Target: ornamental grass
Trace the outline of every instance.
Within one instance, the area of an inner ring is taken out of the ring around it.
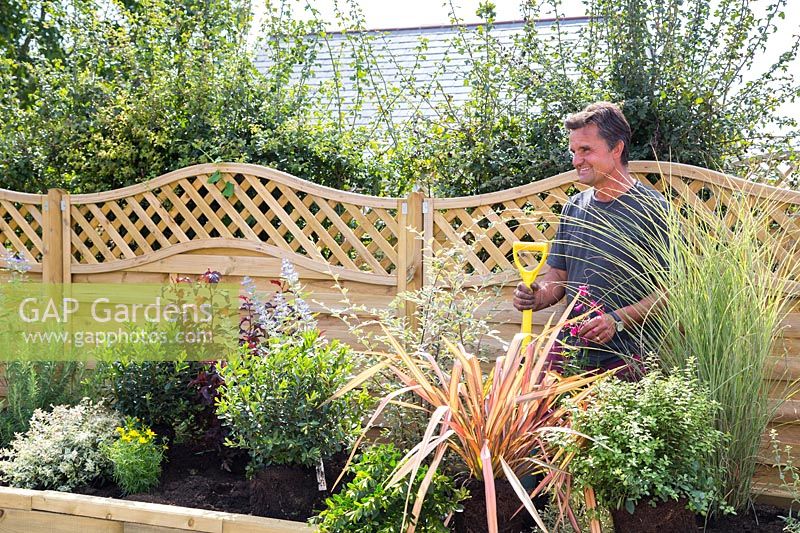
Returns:
[[[786,318],[796,300],[798,271],[798,231],[793,229],[791,206],[777,189],[744,190],[748,187],[730,183],[708,186],[695,197],[691,190],[685,203],[672,202],[652,210],[663,209],[663,222],[651,217],[643,223],[662,227],[642,243],[615,229],[623,226],[619,219],[600,219],[589,229],[607,234],[611,249],[637,259],[645,268],[635,268],[604,250],[596,249],[598,270],[624,283],[647,287],[655,304],[646,316],[645,327],[635,331],[666,374],[683,371],[694,358],[697,378],[721,407],[715,418],[716,429],[729,435],[728,444],[706,459],[713,467],[724,500],[714,502],[711,513],[746,510],[751,501],[751,486],[763,434],[781,402],[797,393],[797,384],[783,378],[775,365],[785,356],[778,348]],[[782,384],[770,391],[769,380]]]

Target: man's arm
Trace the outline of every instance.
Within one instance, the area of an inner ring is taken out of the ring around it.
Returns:
[[[514,292],[513,305],[519,311],[532,310],[537,311],[553,305],[562,299],[565,293],[565,283],[567,279],[567,272],[563,270],[552,268],[529,287],[522,283],[518,284]]]
[[[647,296],[638,302],[616,310],[616,312],[626,327],[641,324],[650,312],[663,303],[664,294],[655,293]]]

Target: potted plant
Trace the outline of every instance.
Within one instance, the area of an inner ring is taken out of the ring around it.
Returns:
[[[251,458],[246,472],[251,479],[250,502],[254,514],[306,520],[330,493],[328,489],[343,465],[344,457],[337,463],[335,456],[350,446],[360,432],[362,415],[371,399],[366,391],[353,391],[330,402],[324,401],[347,383],[355,364],[354,354],[347,345],[323,337],[313,316],[301,296],[296,273],[289,262],[283,262],[281,290],[264,302],[249,284],[244,286],[249,296],[244,299],[241,329],[242,344],[240,357],[231,357],[217,368],[221,382],[215,400],[216,414],[229,431],[225,443],[229,446],[246,450]]]
[[[396,341],[392,353],[385,353],[382,361],[362,373],[330,399],[335,400],[386,368],[402,385],[382,399],[367,425],[367,430],[389,403],[405,392],[411,392],[419,398],[429,415],[426,431],[418,444],[407,453],[387,483],[392,486],[408,478],[414,480],[424,461],[432,455],[427,477],[413,494],[409,487],[410,519],[405,521],[408,533],[413,531],[431,479],[448,449],[454,452],[463,468],[474,481],[470,493],[483,496],[485,527],[473,521],[467,525],[455,520],[458,531],[520,531],[520,518],[527,516],[519,509],[523,506],[542,530],[546,528],[530,498],[546,490],[554,496],[569,521],[578,526],[569,505],[570,477],[565,470],[574,454],[559,447],[551,435],[570,431],[571,413],[563,401],[568,397],[581,402],[591,391],[590,385],[607,374],[564,377],[547,369],[548,355],[571,305],[558,325],[549,327],[524,350],[525,333],[516,335],[505,356],[498,357],[491,372],[484,376],[478,359],[461,346],[444,339],[448,354],[452,357],[452,370],[446,371],[438,361],[427,353],[409,353]],[[541,474],[540,482],[530,495],[519,479],[532,474]],[[498,502],[505,503],[515,501],[510,513],[516,518],[498,516]],[[507,485],[509,495],[497,496],[503,485]]]
[[[694,512],[703,515],[719,500],[719,477],[706,458],[715,453],[724,435],[714,428],[715,415],[719,407],[700,386],[691,368],[666,377],[656,370],[636,383],[608,380],[595,386],[591,401],[579,406],[573,402],[573,429],[577,432],[567,437],[574,443],[566,448],[577,453],[569,465],[576,487],[593,487],[599,505],[610,509],[617,533],[636,532],[692,531],[696,528]]]

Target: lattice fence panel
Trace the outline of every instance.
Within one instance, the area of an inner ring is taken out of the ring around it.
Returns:
[[[478,275],[495,274],[504,271],[515,271],[511,249],[513,241],[553,241],[557,229],[558,217],[569,196],[583,189],[581,185],[567,182],[546,191],[491,203],[453,208],[435,209],[433,215],[433,229],[434,251],[458,243],[465,243],[466,272]],[[743,194],[735,191],[736,185],[724,186],[711,179],[674,173],[670,174],[635,172],[634,176],[657,189],[678,206],[689,206],[722,216],[730,228],[737,224],[736,211],[728,208],[733,196]],[[769,202],[770,209],[760,238],[777,247],[780,260],[798,260],[794,255],[798,248],[797,240],[800,236],[800,204],[787,201]],[[748,195],[748,201],[756,208],[761,205],[755,196]]]
[[[241,173],[225,173],[213,184],[205,174],[178,179],[143,192],[117,199],[94,203],[71,204],[71,238],[74,264],[104,263],[141,256],[175,244],[202,239],[240,239],[263,243],[322,262],[351,270],[383,274],[393,274],[397,265],[398,226],[396,209],[381,208],[333,199],[251,174]],[[226,187],[233,187],[233,194],[226,193]]]
[[[43,226],[41,204],[25,203],[0,197],[0,245],[24,258],[28,263],[41,264],[43,250],[42,231]]]
[[[692,177],[654,173],[652,174],[635,174],[640,180],[650,182],[677,206],[705,210],[723,218],[728,227],[733,228],[738,222],[736,209],[728,209],[734,197],[741,198],[743,193],[735,190],[733,186],[727,186]],[[747,200],[752,209],[760,211],[764,218],[764,229],[759,235],[762,242],[767,242],[774,247],[780,261],[797,260],[796,254],[800,237],[800,204],[788,201],[782,201],[778,198],[771,200],[768,195],[764,200],[748,194]]]
[[[511,244],[516,241],[553,241],[557,230],[558,217],[569,196],[583,187],[568,183],[546,191],[475,206],[457,208],[435,209],[433,215],[433,251],[459,243],[465,244],[466,272],[481,275],[493,274],[514,269]]]

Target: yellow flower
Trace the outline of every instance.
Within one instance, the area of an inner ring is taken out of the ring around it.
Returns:
[[[156,435],[155,432],[151,431],[153,430],[149,428],[146,430],[146,434],[147,436],[152,438],[153,437]]]
[[[140,437],[141,435],[138,430],[134,429],[131,429],[129,433],[130,436],[133,437]]]
[[[149,441],[144,437],[139,437],[139,443],[141,444],[145,444]]]
[[[122,441],[127,442],[131,442],[132,439],[131,438],[129,435],[124,435],[121,437]]]

